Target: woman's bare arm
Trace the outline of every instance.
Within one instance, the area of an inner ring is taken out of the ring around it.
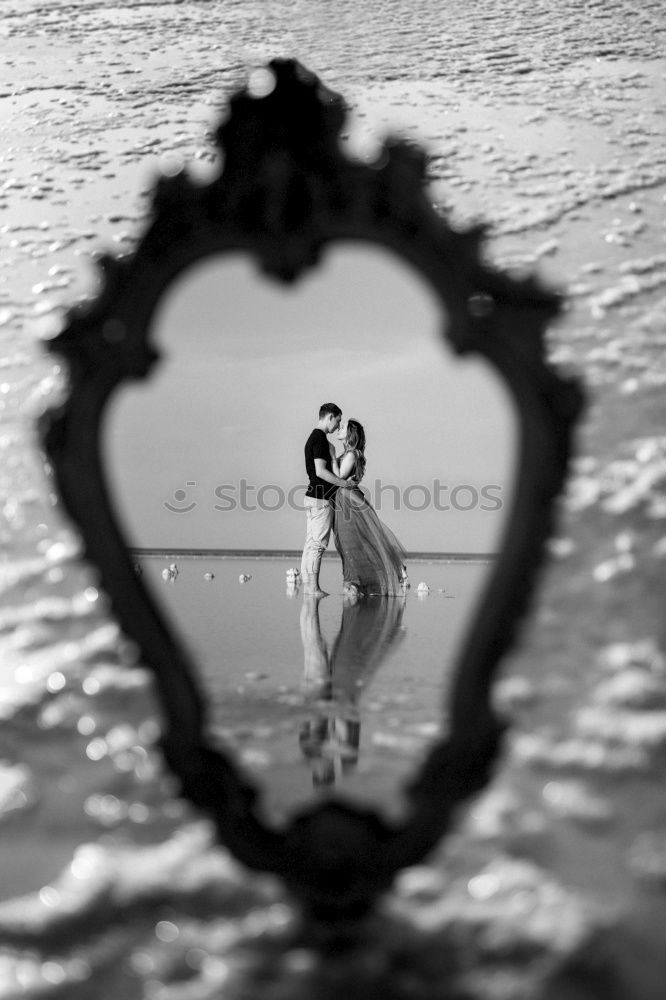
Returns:
[[[351,487],[355,485],[354,479],[344,479],[329,472],[326,468],[325,460],[321,458],[315,458],[314,460],[316,473],[317,477],[338,487]]]
[[[353,475],[356,464],[356,458],[352,452],[345,452],[339,465],[339,476],[343,479],[347,480]]]

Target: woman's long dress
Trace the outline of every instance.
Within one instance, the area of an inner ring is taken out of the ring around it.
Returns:
[[[346,586],[355,586],[363,594],[398,595],[405,593],[402,583],[405,574],[405,551],[396,537],[380,520],[372,506],[358,487],[338,489],[335,495],[334,534],[335,543],[343,564],[343,579]]]

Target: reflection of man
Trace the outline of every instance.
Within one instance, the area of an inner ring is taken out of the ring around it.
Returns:
[[[304,500],[307,520],[306,537],[302,558],[301,569],[305,594],[311,596],[326,596],[319,586],[319,574],[322,556],[328,544],[333,523],[334,508],[331,502],[338,487],[349,488],[355,485],[354,479],[345,480],[333,474],[331,460],[331,449],[326,435],[338,429],[341,421],[342,411],[335,403],[325,403],[320,407],[318,425],[311,433],[305,445],[305,462],[309,483]]]
[[[355,706],[338,692],[334,696],[333,683],[334,659],[327,650],[321,631],[318,609],[319,602],[317,598],[305,597],[300,618],[300,625],[304,656],[303,688],[307,698],[318,703],[318,710],[314,716],[302,723],[299,734],[299,745],[304,756],[310,765],[314,786],[332,785],[339,774],[344,775],[355,767],[358,759],[360,738],[360,723]],[[349,607],[359,599],[344,598],[344,606]]]

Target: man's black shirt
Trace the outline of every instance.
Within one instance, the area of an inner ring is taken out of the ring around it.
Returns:
[[[309,436],[304,449],[306,470],[309,478],[309,485],[306,492],[306,496],[330,500],[335,494],[338,487],[323,480],[316,475],[315,458],[320,458],[324,460],[327,471],[332,472],[330,448],[326,435],[320,428],[315,428]]]

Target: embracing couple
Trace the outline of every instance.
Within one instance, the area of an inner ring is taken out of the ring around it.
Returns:
[[[398,595],[404,593],[406,582],[405,552],[393,533],[383,524],[359,487],[365,468],[365,434],[362,425],[354,418],[342,423],[342,410],[334,403],[325,403],[320,407],[317,427],[311,433],[305,445],[305,462],[309,483],[304,501],[307,520],[306,539],[302,558],[301,571],[305,595],[321,597],[326,595],[319,585],[320,564],[332,530],[337,550],[342,558],[344,593],[360,595]],[[326,436],[336,432],[343,449],[339,455]]]

